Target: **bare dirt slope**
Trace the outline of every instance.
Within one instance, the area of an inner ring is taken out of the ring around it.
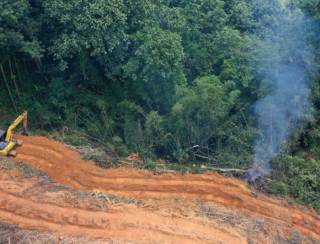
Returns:
[[[206,215],[218,207],[196,203],[186,203],[176,200],[138,200],[131,198],[120,197],[96,192],[82,192],[53,182],[47,175],[34,173],[34,169],[26,167],[22,164],[16,165],[12,162],[2,163],[0,165],[0,219],[5,223],[15,224],[20,228],[52,233],[52,238],[61,236],[72,237],[77,241],[81,236],[93,241],[106,241],[111,240],[120,242],[143,243],[155,242],[160,243],[246,243],[246,237],[237,229],[223,223],[219,224],[215,222],[213,216],[211,222]],[[232,213],[228,213],[230,218],[238,219],[239,215],[233,217]]]
[[[25,145],[18,149],[17,160],[26,162],[46,173],[49,176],[37,176],[27,179],[16,173],[1,173],[0,182],[0,220],[17,226],[17,228],[33,230],[47,231],[61,235],[86,237],[95,240],[115,240],[124,242],[145,243],[238,243],[257,242],[272,243],[283,240],[296,239],[300,242],[320,242],[320,218],[313,210],[302,210],[283,201],[256,194],[244,183],[238,180],[223,177],[217,174],[191,175],[164,175],[156,176],[149,172],[130,169],[105,170],[97,167],[91,162],[82,160],[78,152],[68,148],[62,144],[43,137],[22,137]],[[52,179],[60,185],[56,184],[47,179]]]

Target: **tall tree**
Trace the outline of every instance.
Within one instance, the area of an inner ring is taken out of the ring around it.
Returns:
[[[149,27],[151,28],[146,28],[136,34],[133,39],[135,43],[136,47],[134,54],[129,60],[124,69],[127,76],[132,84],[129,84],[131,96],[137,96],[137,98],[148,110],[156,110],[162,113],[168,113],[173,103],[173,97],[175,93],[176,84],[181,84],[185,82],[185,77],[183,71],[183,66],[184,52],[181,42],[181,38],[178,34],[163,30],[158,27]]]

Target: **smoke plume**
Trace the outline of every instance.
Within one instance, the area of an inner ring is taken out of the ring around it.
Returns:
[[[303,119],[309,107],[309,88],[310,72],[312,60],[312,54],[307,39],[309,27],[309,22],[302,12],[298,8],[284,2],[285,1],[271,0],[277,2],[279,9],[271,16],[274,21],[269,30],[264,35],[263,40],[259,46],[258,56],[259,63],[257,68],[263,78],[263,91],[267,90],[266,95],[255,104],[254,109],[257,119],[260,136],[255,145],[255,153],[254,164],[252,168],[249,172],[249,179],[256,179],[264,176],[270,172],[270,161],[281,152],[281,148],[286,142],[291,133]]]

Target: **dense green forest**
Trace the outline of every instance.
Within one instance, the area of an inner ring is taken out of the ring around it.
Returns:
[[[320,209],[320,76],[316,74],[319,68],[320,0],[271,1],[259,0],[43,0],[0,0],[0,101],[1,123],[4,127],[12,118],[25,109],[30,112],[30,126],[36,131],[70,133],[70,143],[96,143],[121,155],[137,151],[146,161],[162,158],[175,163],[200,162],[219,167],[249,168],[253,161],[255,143],[260,133],[253,107],[258,100],[266,96],[270,88],[266,84],[266,78],[261,73],[261,53],[268,53],[268,62],[277,64],[277,51],[267,45],[261,45],[266,36],[273,32],[274,24],[281,25],[281,19],[276,18],[285,4],[291,8],[301,8],[311,25],[301,33],[315,57],[300,62],[303,67],[312,62],[312,69],[306,69],[312,79],[308,80],[311,91],[309,114],[296,127],[286,144],[282,145],[281,154],[272,161],[271,181],[266,187],[271,192],[292,197],[297,201]],[[71,135],[88,135],[83,138]],[[291,43],[285,39],[283,43]]]

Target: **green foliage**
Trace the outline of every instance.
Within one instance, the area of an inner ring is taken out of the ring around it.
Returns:
[[[144,164],[143,164],[142,168],[148,170],[156,170],[157,168],[157,163],[153,162],[148,162]]]
[[[2,0],[0,5],[0,109],[2,120],[10,120],[19,112],[27,108],[30,112],[31,126],[38,131],[68,131],[71,135],[68,140],[75,144],[84,143],[88,140],[123,154],[137,151],[146,162],[153,162],[157,157],[174,161],[173,168],[189,171],[184,163],[198,161],[224,167],[246,167],[252,160],[252,148],[257,135],[256,122],[252,114],[252,106],[267,88],[262,91],[257,88],[266,86],[260,72],[257,68],[261,61],[272,63],[281,58],[275,47],[270,48],[262,37],[274,32],[272,27],[277,20],[273,14],[283,10],[282,1],[248,0],[53,0],[48,1]],[[319,204],[320,120],[320,81],[319,76],[312,84],[313,120],[309,120],[306,127],[301,129],[287,146],[287,156],[274,163],[273,192],[288,195],[303,203],[319,208]],[[308,38],[315,51],[314,72],[318,70],[320,62],[319,49],[319,0],[289,0],[286,4],[298,4],[312,19],[315,29],[310,29]],[[273,55],[257,55],[257,49],[264,53],[274,50]],[[289,41],[283,40],[285,48],[292,48]],[[145,168],[153,168],[154,164],[146,163]],[[0,120],[1,125],[7,124]]]
[[[233,26],[237,29],[244,31],[251,31],[254,26],[255,21],[253,15],[252,6],[247,2],[249,1],[239,0],[231,0],[226,3],[227,5],[227,11],[229,15],[229,19]]]
[[[81,58],[82,54],[90,57],[94,57],[106,68],[115,60],[110,58],[113,53],[122,46],[127,37],[125,33],[125,25],[126,21],[125,6],[121,0],[113,0],[109,1],[99,0],[94,1],[60,0],[54,1],[43,1],[44,17],[49,23],[48,29],[52,31],[49,43],[49,49],[54,58],[60,61],[60,66],[62,70],[66,69],[68,64],[68,60],[75,58]]]
[[[217,76],[206,76],[198,79],[194,82],[194,86],[190,88],[182,87],[178,90],[177,101],[172,110],[170,121],[170,125],[172,129],[172,133],[179,141],[178,146],[188,151],[194,156],[194,159],[199,160],[206,156],[213,162],[218,163],[222,161],[227,162],[228,158],[222,159],[221,154],[234,154],[239,158],[232,163],[236,164],[245,158],[240,158],[236,151],[228,150],[228,146],[232,141],[234,148],[238,148],[245,156],[245,151],[251,150],[245,147],[246,141],[237,142],[232,138],[237,137],[241,138],[241,134],[247,129],[241,124],[235,125],[237,119],[230,116],[232,109],[235,107],[241,92],[238,90],[229,90],[229,84],[221,82]],[[234,130],[234,126],[238,126],[237,130]],[[198,150],[194,151],[195,147]],[[251,137],[247,137],[246,140]]]
[[[151,110],[154,109],[163,113],[169,111],[173,101],[172,99],[175,93],[175,89],[176,85],[185,81],[182,62],[184,55],[183,48],[181,44],[181,37],[174,33],[165,31],[158,27],[154,27],[150,28],[146,28],[136,34],[133,40],[137,47],[133,55],[124,67],[125,72],[130,80],[131,93],[140,98],[142,104]]]
[[[302,158],[298,156],[282,156],[273,162],[274,172],[272,176],[274,180],[272,182],[270,186],[273,192],[277,194],[284,195],[288,195],[300,203],[305,204],[320,210],[320,161],[312,159],[308,159]]]
[[[319,19],[320,17],[320,1],[318,0],[311,0],[307,1],[299,0],[295,0],[294,2],[298,3],[300,6],[308,12],[308,14]]]
[[[184,93],[174,106],[172,112],[173,125],[177,132],[177,136],[185,143],[187,142],[191,145],[196,145],[202,141],[207,141],[217,133],[218,133],[221,122],[225,117],[236,99],[237,91],[227,94],[226,89],[216,76],[210,76],[197,79],[193,88],[191,89],[186,88],[180,93]],[[183,132],[187,130],[187,134]]]
[[[0,52],[1,56],[0,60],[3,61],[3,59],[12,56],[16,53],[26,54],[32,58],[41,58],[42,56],[41,52],[43,51],[36,37],[37,27],[36,20],[32,19],[31,12],[32,10],[28,0],[5,0],[0,2]]]

